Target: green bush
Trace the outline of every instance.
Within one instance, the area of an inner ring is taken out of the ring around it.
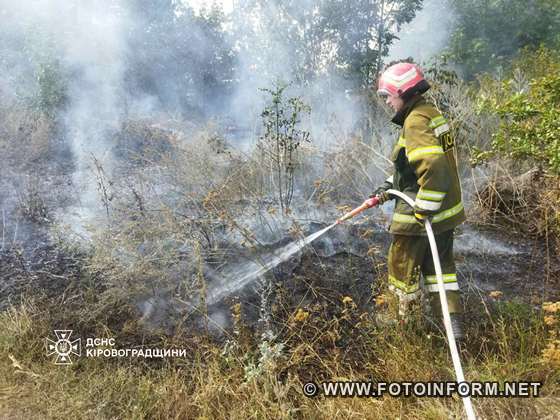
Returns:
[[[518,160],[530,160],[542,168],[555,174],[560,174],[560,108],[560,56],[555,52],[542,48],[534,52],[525,52],[516,64],[514,62],[513,70],[509,76],[502,80],[498,80],[488,77],[481,79],[481,89],[479,105],[481,111],[496,114],[499,118],[499,125],[493,137],[490,150],[476,150],[474,157],[478,162],[498,154]]]
[[[466,79],[471,80],[478,74],[482,72],[489,72],[493,73],[509,68],[512,59],[517,57],[523,48],[537,49],[539,45],[544,45],[551,49],[557,48],[560,44],[558,29],[560,21],[560,3],[556,0],[446,0],[447,12],[455,17],[450,38],[444,55],[453,63],[460,65],[462,72]]]

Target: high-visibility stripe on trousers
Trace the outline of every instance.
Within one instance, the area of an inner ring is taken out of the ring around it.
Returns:
[[[388,261],[389,287],[397,296],[401,303],[409,302],[419,297],[422,285],[429,292],[438,292],[435,269],[427,237],[423,236],[394,235],[389,251]],[[461,312],[459,301],[459,290],[453,254],[453,229],[435,235],[443,275],[444,285],[448,295],[448,301],[450,312]]]

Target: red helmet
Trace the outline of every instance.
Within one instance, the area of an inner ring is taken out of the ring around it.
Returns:
[[[393,65],[385,70],[379,79],[378,84],[378,94],[398,97],[402,97],[416,93],[423,93],[428,90],[430,86],[424,78],[423,71],[415,64],[406,62],[402,62]]]

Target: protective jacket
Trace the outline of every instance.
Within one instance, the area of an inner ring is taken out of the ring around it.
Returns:
[[[415,200],[415,210],[411,209],[403,200],[397,198],[390,228],[390,232],[395,234],[421,236],[426,235],[425,230],[413,213],[431,216],[434,233],[440,233],[454,228],[466,219],[462,200],[460,183],[457,168],[455,144],[448,123],[434,105],[427,102],[422,96],[418,95],[407,102],[403,109],[396,114],[392,121],[403,128],[390,156],[394,164],[393,175],[375,192],[378,193],[393,188],[403,192]]]

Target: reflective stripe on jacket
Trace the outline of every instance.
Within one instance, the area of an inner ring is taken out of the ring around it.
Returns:
[[[407,105],[402,116],[404,119],[400,136],[390,157],[394,164],[393,188],[403,192],[413,198],[418,213],[432,215],[432,223],[435,234],[454,228],[466,219],[462,200],[460,184],[455,156],[455,146],[448,122],[434,106],[420,96],[411,100]],[[416,220],[413,210],[403,201],[397,198],[390,233],[410,235],[425,235],[425,231],[421,223]]]

